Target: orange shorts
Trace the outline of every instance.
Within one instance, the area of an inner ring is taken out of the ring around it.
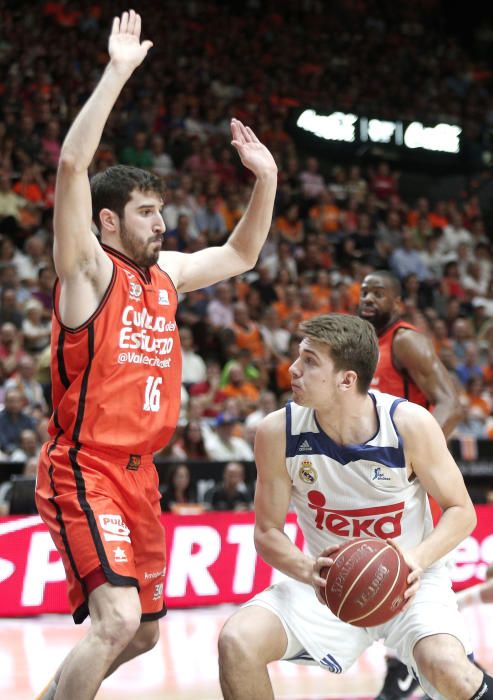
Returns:
[[[159,478],[150,455],[137,458],[76,447],[72,444],[51,442],[43,446],[38,471],[36,490],[36,503],[40,516],[46,524],[63,561],[68,583],[68,596],[75,623],[81,623],[88,614],[88,595],[94,587],[89,583],[99,578],[117,586],[133,586],[138,587],[142,610],[142,622],[157,619],[166,614],[163,593],[165,565],[165,549],[164,530],[160,521],[160,496],[158,488]]]

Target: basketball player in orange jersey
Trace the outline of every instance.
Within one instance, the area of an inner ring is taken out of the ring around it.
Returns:
[[[429,339],[415,327],[401,319],[401,286],[397,277],[386,271],[376,271],[367,275],[361,284],[359,315],[370,322],[376,330],[379,342],[380,357],[371,386],[381,391],[405,398],[427,408],[433,406],[433,414],[447,438],[461,420],[462,410],[456,390],[447,370],[438,357]],[[418,685],[403,663],[390,655],[387,659],[387,671],[383,686],[376,700],[397,700],[408,697]],[[436,509],[434,502],[431,507]]]
[[[118,165],[96,175],[89,184],[88,171],[109,114],[127,80],[144,59],[152,42],[140,41],[141,19],[132,9],[114,20],[109,41],[109,62],[98,85],[72,125],[63,143],[57,177],[54,220],[54,258],[57,274],[52,339],[53,416],[50,425],[51,440],[44,445],[39,466],[36,496],[38,510],[49,528],[65,566],[71,607],[76,624],[91,614],[90,631],[68,655],[42,697],[63,700],[88,700],[94,698],[103,679],[122,663],[154,647],[159,636],[158,619],[166,613],[163,597],[163,579],[165,570],[164,535],[160,522],[158,479],[151,454],[166,444],[175,429],[179,411],[181,375],[179,337],[175,320],[178,293],[201,288],[253,268],[270,227],[277,181],[277,169],[271,154],[242,122],[231,120],[232,142],[245,166],[254,173],[256,180],[247,210],[224,245],[190,254],[160,251],[165,228],[161,213],[163,202],[160,182],[148,172]],[[91,231],[91,218],[100,231],[101,243]]]
[[[251,599],[227,621],[219,637],[220,680],[225,700],[270,700],[274,697],[266,665],[280,659],[317,664],[333,673],[344,673],[376,639],[383,639],[416,674],[427,693],[434,699],[465,700],[493,699],[493,679],[476,667],[465,655],[471,651],[465,624],[458,611],[443,558],[476,527],[476,514],[460,472],[449,451],[441,427],[426,409],[401,398],[368,389],[378,360],[378,340],[371,324],[355,316],[328,314],[302,322],[299,357],[291,367],[293,402],[265,417],[256,431],[255,456],[258,472],[255,500],[255,545],[262,559],[288,576]],[[355,627],[338,619],[321,600],[319,587],[325,584],[320,570],[333,564],[332,556],[349,538],[371,536],[389,539],[401,550],[410,568],[405,609],[385,624],[367,628]],[[284,533],[285,518],[292,502],[305,540],[305,551],[300,550]],[[431,493],[443,511],[434,529],[427,494]]]

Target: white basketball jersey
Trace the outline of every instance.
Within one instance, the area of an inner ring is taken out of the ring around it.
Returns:
[[[419,544],[433,527],[427,494],[417,478],[407,479],[403,442],[392,419],[395,409],[402,399],[373,390],[370,395],[374,402],[378,420],[378,431],[367,443],[352,445],[339,445],[323,432],[317,422],[314,410],[289,402],[286,407],[286,464],[293,485],[292,500],[309,553],[315,557],[327,546],[339,544],[352,537],[393,538],[406,549]]]

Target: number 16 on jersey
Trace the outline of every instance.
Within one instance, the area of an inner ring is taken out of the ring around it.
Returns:
[[[146,381],[145,394],[143,409],[145,411],[158,412],[160,408],[160,386],[163,380],[161,377],[157,377],[149,376]]]

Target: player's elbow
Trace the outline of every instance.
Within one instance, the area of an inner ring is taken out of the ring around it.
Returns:
[[[72,149],[66,147],[62,147],[58,164],[58,173],[64,175],[76,174],[86,170],[87,169],[81,162],[76,153],[73,152]]]
[[[254,529],[254,542],[255,548],[259,556],[260,556],[265,560],[269,560],[269,553],[271,549],[270,544],[270,537],[271,529],[260,528],[257,524]]]
[[[466,412],[465,408],[461,403],[458,397],[454,396],[452,402],[451,413],[456,426],[462,421],[463,421],[466,416]]]
[[[467,535],[469,535],[473,532],[477,525],[477,514],[472,501],[469,501],[467,509],[467,526],[466,524]]]

